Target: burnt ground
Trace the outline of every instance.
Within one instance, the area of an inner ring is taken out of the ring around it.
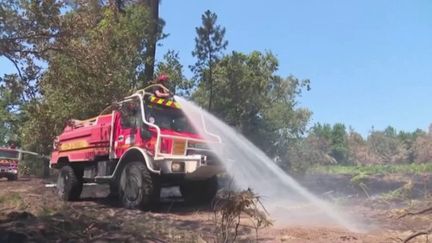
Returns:
[[[53,188],[46,188],[44,179],[29,178],[11,182],[0,179],[0,242],[216,242],[215,229],[212,210],[208,205],[188,206],[178,198],[165,198],[153,211],[128,210],[121,208],[117,200],[107,197],[109,191],[104,186],[89,186],[84,189],[81,200],[69,203],[62,202],[57,197]],[[364,232],[356,233],[339,227],[332,222],[313,226],[289,225],[280,225],[260,230],[258,236],[258,242],[400,242],[415,231],[428,228],[432,221],[432,213],[398,218],[408,212],[415,212],[431,206],[432,202],[429,198],[428,182],[420,183],[424,176],[417,180],[415,176],[394,176],[390,178],[380,177],[364,180],[362,185],[349,183],[350,179],[325,175],[316,175],[303,181],[313,191],[334,203],[340,205],[343,210],[359,216],[368,224],[374,225]],[[245,223],[240,227],[239,242],[256,242],[255,231]],[[426,242],[426,238],[418,238],[418,242]],[[169,196],[170,192],[165,191]]]

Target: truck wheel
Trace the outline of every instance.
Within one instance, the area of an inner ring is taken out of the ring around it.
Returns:
[[[218,184],[217,177],[215,176],[211,178],[203,181],[195,181],[185,180],[180,186],[180,191],[182,194],[185,201],[189,203],[207,203],[211,201],[215,196],[217,192],[218,188]]]
[[[17,175],[8,175],[7,178],[8,181],[13,181],[17,180],[18,176],[17,178]]]
[[[65,166],[63,167],[62,167],[58,176],[57,185],[57,191],[60,198],[65,201],[71,201],[79,199],[83,186],[82,180],[79,179],[71,166]]]
[[[149,209],[159,196],[160,192],[159,187],[154,179],[146,167],[142,162],[136,161],[127,163],[123,168],[121,174],[118,187],[119,187],[119,196],[122,203],[124,207],[132,209],[133,208]]]

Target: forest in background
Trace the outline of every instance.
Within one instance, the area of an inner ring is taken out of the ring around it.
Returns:
[[[22,148],[46,155],[50,153],[53,139],[71,118],[84,119],[96,115],[107,106],[136,90],[143,87],[159,74],[166,73],[171,77],[170,89],[178,94],[189,98],[207,109],[242,133],[289,172],[302,172],[312,165],[347,165],[424,163],[432,161],[432,130],[398,131],[391,126],[383,130],[373,130],[365,137],[343,124],[316,124],[308,126],[313,112],[298,105],[299,97],[313,87],[313,81],[292,76],[281,76],[278,72],[278,60],[273,53],[256,51],[245,53],[238,51],[226,52],[229,41],[225,39],[226,29],[218,24],[216,12],[207,11],[202,14],[202,24],[196,27],[196,35],[190,37],[191,42],[195,42],[195,48],[191,54],[197,62],[189,67],[183,66],[177,50],[169,50],[161,60],[155,60],[155,54],[158,44],[165,38],[175,38],[164,32],[164,20],[159,15],[159,4],[170,4],[156,0],[49,0],[43,1],[33,0],[7,1],[0,2],[0,56],[8,60],[16,71],[0,76],[0,145],[16,143]],[[183,72],[188,67],[192,72],[193,77],[186,77]]]

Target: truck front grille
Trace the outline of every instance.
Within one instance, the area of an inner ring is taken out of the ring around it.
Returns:
[[[207,160],[206,161],[207,165],[219,165],[220,163],[220,162],[217,157],[212,151],[206,150],[202,150],[188,149],[187,154],[188,155],[199,155],[206,156]]]

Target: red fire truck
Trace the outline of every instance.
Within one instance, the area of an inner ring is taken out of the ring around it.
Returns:
[[[21,154],[18,150],[9,148],[0,148],[0,178],[5,177],[9,180],[16,180],[18,177],[18,164],[21,158]]]
[[[71,120],[62,133],[56,138],[50,161],[50,166],[60,170],[57,182],[58,194],[64,200],[74,200],[79,199],[84,182],[109,183],[112,194],[117,195],[126,208],[147,208],[159,199],[161,187],[178,185],[185,200],[208,201],[215,195],[218,186],[216,175],[224,169],[207,145],[210,143],[220,144],[220,137],[205,130],[205,125],[201,128],[192,127],[185,116],[180,106],[172,97],[168,99],[162,99],[154,96],[154,89],[167,89],[159,83],[138,91],[104,110],[99,116],[86,120]],[[204,139],[200,136],[204,131],[211,139]]]

